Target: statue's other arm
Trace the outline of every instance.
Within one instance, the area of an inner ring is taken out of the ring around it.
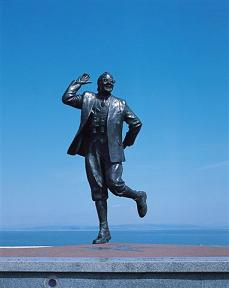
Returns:
[[[83,99],[83,95],[77,94],[76,94],[80,88],[81,86],[92,82],[88,82],[88,81],[90,77],[88,74],[84,73],[83,75],[78,78],[78,79],[71,82],[67,89],[62,97],[62,102],[67,105],[80,109],[82,108]]]
[[[128,125],[128,132],[127,132],[123,142],[123,147],[129,146],[133,145],[136,138],[142,126],[142,124],[140,120],[127,105],[125,105],[124,112],[124,120]]]

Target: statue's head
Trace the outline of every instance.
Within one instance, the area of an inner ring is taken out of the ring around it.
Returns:
[[[105,72],[101,75],[100,75],[97,81],[98,87],[98,91],[100,92],[107,93],[111,93],[113,89],[115,82],[114,78],[113,77],[110,73],[106,72]]]

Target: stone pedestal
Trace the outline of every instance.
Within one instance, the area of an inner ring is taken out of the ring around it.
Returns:
[[[114,244],[94,245],[85,245],[54,247],[12,248],[0,248],[0,288],[28,288],[61,287],[65,288],[76,287],[107,287],[111,288],[116,287],[136,287],[147,288],[174,287],[178,288],[193,287],[213,287],[211,288],[229,287],[229,248],[222,247],[159,245],[125,244],[118,243]]]

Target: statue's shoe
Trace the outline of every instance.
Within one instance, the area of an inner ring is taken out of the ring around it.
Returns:
[[[146,215],[147,211],[147,204],[146,202],[147,196],[146,192],[142,191],[139,191],[139,196],[136,200],[138,213],[140,215],[138,216],[142,218]]]
[[[92,244],[101,244],[108,243],[111,238],[111,237],[110,233],[108,229],[104,230],[102,230],[104,229],[100,230],[97,238],[93,240]]]

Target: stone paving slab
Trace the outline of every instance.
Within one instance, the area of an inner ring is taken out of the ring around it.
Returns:
[[[64,246],[42,247],[33,248],[25,247],[16,248],[10,247],[4,248],[0,248],[0,256],[3,257],[78,257],[82,258],[86,257],[113,258],[127,257],[131,258],[158,257],[229,257],[229,247],[207,246],[199,246],[177,245],[167,245],[145,244],[116,243],[115,243],[107,243],[109,244],[95,245],[86,245]]]

